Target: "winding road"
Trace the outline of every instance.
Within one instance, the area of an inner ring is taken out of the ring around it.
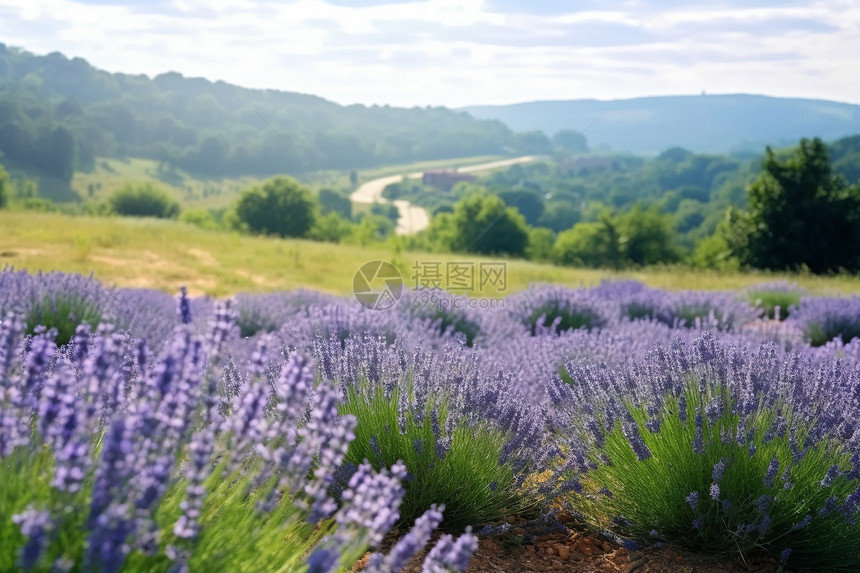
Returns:
[[[397,207],[399,214],[396,230],[397,235],[413,234],[426,228],[429,224],[429,217],[425,209],[412,205],[407,200],[396,200],[392,203]],[[393,175],[372,180],[360,185],[356,191],[351,194],[351,200],[355,203],[388,203],[386,199],[382,197],[382,192],[386,186],[400,181],[404,175]],[[457,172],[466,173],[485,171],[534,161],[538,158],[534,156],[524,156],[457,168]],[[410,179],[420,179],[424,172],[407,173],[406,177]]]

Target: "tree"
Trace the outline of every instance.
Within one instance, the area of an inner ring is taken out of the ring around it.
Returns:
[[[616,221],[609,213],[604,213],[599,221],[579,223],[572,228],[559,234],[554,247],[554,258],[559,264],[597,268],[604,267],[617,268],[621,266],[621,255],[619,247],[619,234]]]
[[[587,153],[589,150],[587,142],[584,134],[575,130],[565,129],[555,133],[552,138],[552,142],[558,151],[565,153]]]
[[[544,212],[545,207],[543,199],[537,192],[527,189],[517,188],[519,189],[510,189],[499,192],[498,196],[504,201],[507,206],[515,208],[522,214],[529,225],[537,225]]]
[[[251,232],[284,237],[305,237],[315,223],[317,207],[310,192],[297,181],[289,177],[276,177],[265,182],[260,186],[249,188],[240,195],[235,208],[235,213],[239,222]]]
[[[498,196],[472,196],[463,199],[457,203],[452,214],[444,213],[437,215],[431,223],[428,235],[433,241],[452,251],[492,254],[524,255],[528,242],[528,233],[527,226],[522,216],[515,209],[507,207]]]
[[[676,237],[671,216],[659,213],[655,208],[645,209],[637,205],[631,210],[620,215],[614,215],[606,209],[596,221],[576,224],[572,229],[559,234],[554,249],[554,258],[559,263],[577,266],[618,268],[624,266],[644,266],[675,261],[679,258],[675,248]]]
[[[619,249],[623,263],[644,266],[677,261],[678,256],[674,246],[676,239],[672,216],[660,213],[656,208],[644,209],[637,205],[632,209],[617,218]]]
[[[140,184],[133,184],[127,183],[113,194],[107,202],[114,212],[123,216],[169,218],[176,218],[180,212],[180,206],[165,190],[148,182]]]
[[[327,188],[321,188],[318,194],[318,198],[321,208],[322,214],[336,213],[346,220],[352,219],[352,202],[348,197],[338,191]]]
[[[803,139],[788,157],[781,159],[768,146],[762,171],[748,190],[749,212],[729,210],[729,224],[724,236],[732,251],[744,265],[770,269],[793,269],[804,266],[817,274],[842,268],[854,271],[860,269],[860,185],[849,186],[843,177],[833,173],[826,147],[819,138]]]

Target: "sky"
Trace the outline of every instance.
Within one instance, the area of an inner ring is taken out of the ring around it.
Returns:
[[[403,106],[459,106],[557,99],[619,99],[643,96],[711,93],[748,93],[860,103],[860,0],[789,1],[753,0],[652,1],[622,0],[384,0],[205,0],[0,0],[0,42],[39,54],[58,51],[112,72],[158,74],[170,71],[257,88],[269,88],[313,94],[344,104],[356,103]]]

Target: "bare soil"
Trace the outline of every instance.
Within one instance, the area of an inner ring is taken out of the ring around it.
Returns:
[[[542,534],[538,526],[514,523],[507,532],[480,537],[479,547],[472,558],[465,573],[532,573],[551,572],[594,573],[658,573],[671,572],[694,573],[729,573],[752,572],[775,573],[783,570],[776,558],[764,556],[718,556],[692,553],[676,548],[652,547],[631,551],[612,540],[585,528],[580,524],[562,519],[566,530]],[[427,549],[411,561],[403,573],[421,573],[421,565]],[[387,550],[396,542],[396,532],[383,543],[383,552]],[[369,554],[354,567],[353,571],[361,571]]]

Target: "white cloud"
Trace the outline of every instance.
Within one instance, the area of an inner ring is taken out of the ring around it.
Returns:
[[[591,97],[606,99],[660,94],[749,92],[783,96],[816,97],[860,103],[854,54],[860,53],[860,7],[847,0],[820,1],[809,5],[772,6],[770,2],[704,2],[692,9],[672,0],[648,6],[628,1],[611,2],[608,9],[571,10],[569,2],[535,2],[505,10],[486,0],[431,0],[399,3],[305,0],[286,3],[271,0],[163,0],[156,2],[96,0],[0,0],[0,32],[5,43],[41,53],[58,50],[109,70],[153,75],[171,70],[252,87],[282,89],[316,94],[343,103],[388,103],[394,105],[458,105]]]

